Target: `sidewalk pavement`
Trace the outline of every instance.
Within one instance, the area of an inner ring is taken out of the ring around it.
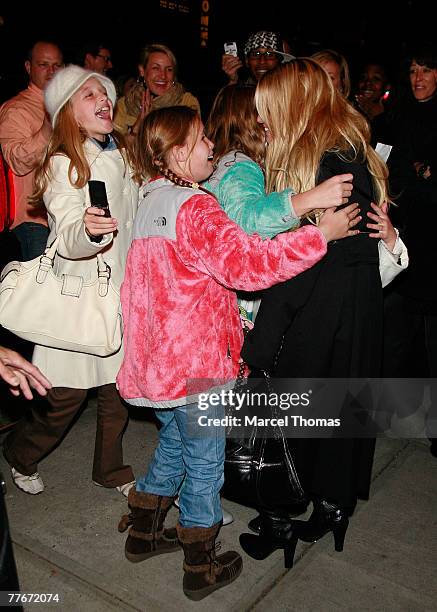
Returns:
[[[182,592],[182,552],[156,557],[139,564],[129,563],[124,556],[125,535],[117,532],[118,520],[127,510],[126,499],[115,491],[94,486],[90,481],[95,429],[95,400],[90,400],[89,405],[61,445],[40,464],[40,473],[46,485],[45,493],[33,497],[22,493],[12,484],[8,467],[2,456],[0,462],[7,484],[6,499],[22,593],[59,593],[60,604],[27,605],[26,610],[59,608],[63,612],[77,611],[96,612],[110,611],[183,612],[192,610],[213,612],[320,611],[437,611],[437,460],[430,455],[427,440],[378,439],[370,501],[359,504],[347,534],[344,553],[334,553],[332,534],[328,535],[315,544],[298,543],[295,568],[284,570],[282,551],[277,551],[264,561],[255,561],[240,550],[238,535],[247,529],[247,522],[256,515],[255,511],[224,500],[223,505],[234,514],[235,523],[222,529],[220,536],[223,550],[233,548],[241,552],[244,562],[242,576],[230,586],[217,591],[201,602],[190,602]],[[132,417],[124,439],[125,457],[137,475],[143,473],[158,440],[155,423]],[[167,524],[176,523],[177,509],[171,509]]]

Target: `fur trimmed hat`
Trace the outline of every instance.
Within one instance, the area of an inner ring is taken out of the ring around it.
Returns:
[[[46,109],[51,117],[52,125],[54,128],[59,111],[89,78],[96,77],[105,88],[108,96],[114,107],[116,99],[116,91],[113,82],[107,77],[102,74],[90,71],[76,65],[72,64],[58,71],[50,81],[45,89],[44,97]]]
[[[296,57],[281,50],[279,37],[276,33],[267,31],[260,31],[251,35],[250,35],[244,47],[244,52],[246,56],[251,52],[261,47],[262,48],[271,49],[281,56],[283,62],[288,62],[294,59]]]

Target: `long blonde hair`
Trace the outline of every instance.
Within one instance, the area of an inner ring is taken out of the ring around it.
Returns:
[[[370,129],[365,118],[349,104],[342,94],[335,89],[328,74],[316,61],[310,58],[298,58],[269,71],[259,82],[256,90],[255,99],[259,115],[271,131],[272,141],[268,146],[266,160],[266,186],[268,192],[277,191],[292,187],[299,193],[315,187],[320,163],[325,152],[335,152],[346,161],[366,164],[373,179],[376,203],[380,205],[388,199],[387,186],[388,169],[370,145]]]
[[[90,167],[84,151],[84,143],[88,136],[86,132],[78,124],[74,116],[70,99],[59,112],[48,146],[45,156],[36,171],[34,185],[35,191],[29,199],[32,203],[39,204],[52,178],[51,169],[51,158],[58,154],[65,155],[70,161],[68,173],[68,179],[73,186],[79,189],[84,187],[89,180],[91,175]],[[129,161],[123,138],[119,133],[112,131],[112,135],[126,162]]]

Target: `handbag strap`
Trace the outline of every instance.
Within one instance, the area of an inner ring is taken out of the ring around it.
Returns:
[[[45,281],[47,274],[54,266],[54,262],[61,236],[59,234],[54,240],[51,245],[46,248],[43,254],[40,258],[39,265],[35,281],[41,284]],[[97,263],[98,281],[99,285],[98,290],[99,296],[104,297],[107,295],[109,288],[109,284],[111,277],[111,268],[105,261],[102,254],[98,252],[97,257]]]
[[[108,292],[111,275],[111,268],[105,261],[102,255],[99,253],[97,256],[97,261],[98,275],[99,287],[98,291],[100,296],[102,297],[106,296]]]
[[[247,363],[239,357],[241,360],[239,364],[239,368],[236,380],[234,386],[233,390],[237,393],[242,390],[245,385],[246,375],[245,377],[246,367],[248,371]],[[244,324],[243,327],[243,336],[246,336],[249,330]],[[239,305],[240,319],[242,316],[242,309]]]
[[[245,385],[245,375],[246,365],[247,365],[244,361],[240,361],[239,368],[233,391],[236,393],[240,392]]]
[[[50,246],[46,247],[45,251],[41,256],[39,260],[39,265],[36,277],[36,282],[40,284],[44,283],[46,279],[48,273],[53,267],[58,245],[60,240],[60,236],[57,236]]]

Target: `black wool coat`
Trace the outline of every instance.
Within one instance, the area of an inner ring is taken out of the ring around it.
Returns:
[[[369,237],[366,224],[374,195],[371,177],[365,164],[345,161],[334,153],[327,153],[321,161],[318,182],[340,173],[353,173],[353,191],[348,203],[358,202],[363,219],[358,226],[363,234],[329,243],[327,254],[318,264],[294,278],[264,291],[254,329],[247,335],[242,351],[242,358],[252,367],[270,371],[275,378],[380,377],[382,337],[382,290],[379,272],[378,241]],[[374,447],[374,439],[306,439],[294,441],[297,466],[305,487],[310,495],[324,498],[350,508],[355,506],[357,497],[366,499],[368,495]]]

